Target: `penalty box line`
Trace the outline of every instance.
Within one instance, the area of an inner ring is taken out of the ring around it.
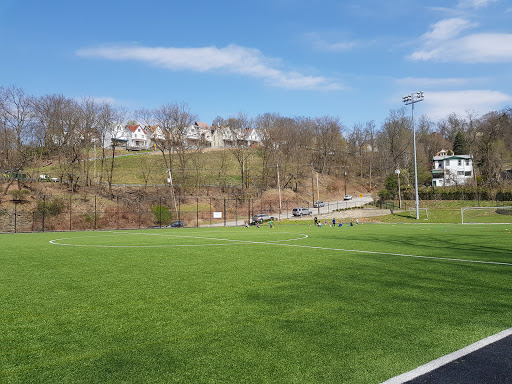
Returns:
[[[316,246],[312,246],[293,244],[280,243],[260,242],[253,242],[259,244],[279,245],[283,246],[304,248],[313,249],[336,251],[361,253],[382,255],[386,255],[404,257],[427,259],[446,261],[452,261],[459,262],[480,264],[501,265],[512,266],[512,263],[475,260],[448,258],[429,256],[407,254],[393,253],[374,251],[357,250],[351,249],[333,248]]]

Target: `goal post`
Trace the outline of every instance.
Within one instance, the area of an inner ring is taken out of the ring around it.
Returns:
[[[461,207],[461,224],[512,224],[512,206],[503,206],[499,207]]]
[[[422,216],[426,219],[428,219],[428,208],[418,208],[419,217],[421,218]],[[409,208],[409,215],[412,217],[416,217],[416,208]]]

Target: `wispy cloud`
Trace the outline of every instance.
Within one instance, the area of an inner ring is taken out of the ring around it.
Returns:
[[[497,0],[460,0],[456,7],[460,8],[465,9],[463,8],[477,9],[485,7],[487,7],[489,4],[497,2]]]
[[[353,41],[346,40],[338,41],[334,41],[330,42],[323,38],[317,33],[309,33],[305,35],[306,39],[310,41],[310,42],[314,48],[321,51],[334,52],[344,52],[353,49],[357,44]]]
[[[501,92],[489,90],[467,90],[465,91],[431,92],[425,92],[424,105],[428,116],[435,120],[444,118],[451,113],[455,113],[461,115],[465,115],[468,110],[474,111],[480,114],[495,110],[499,110],[512,101],[512,96],[506,94]]]
[[[427,45],[434,44],[440,41],[451,39],[458,36],[462,31],[472,27],[476,26],[476,24],[462,18],[448,18],[440,21],[434,24],[429,32],[425,33],[421,38]]]
[[[423,43],[421,48],[412,53],[409,58],[413,60],[420,61],[457,62],[474,63],[503,63],[512,61],[512,34],[500,33],[485,33],[471,34],[464,36],[458,36],[464,31],[477,25],[463,18],[451,18],[440,21],[432,26],[431,30],[423,35],[420,39]]]
[[[460,78],[420,78],[408,77],[408,78],[397,79],[397,84],[402,87],[406,88],[417,89],[427,89],[445,87],[458,87],[466,85],[470,83],[474,83],[476,79]]]
[[[440,42],[438,46],[434,48],[427,47],[413,52],[409,57],[410,59],[420,61],[458,62],[473,63],[499,63],[512,62],[512,34],[496,34],[488,33],[486,34],[475,34],[456,39]]]
[[[279,69],[282,60],[267,58],[257,49],[243,47],[231,44],[223,48],[212,47],[190,48],[158,47],[130,46],[103,46],[78,50],[76,54],[81,57],[89,57],[120,61],[138,61],[173,71],[190,70],[188,71],[207,72],[214,71],[232,73],[262,79],[268,84],[275,87],[298,90],[338,90],[344,88],[339,82],[320,76],[309,76],[296,72]]]

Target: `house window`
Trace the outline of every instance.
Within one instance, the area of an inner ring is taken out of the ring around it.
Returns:
[[[470,161],[468,160],[465,161],[466,166],[469,166],[470,165]]]
[[[458,166],[462,166],[462,160],[459,159],[458,162]]]
[[[471,177],[472,176],[472,172],[470,171],[465,171],[465,176],[467,176]]]
[[[457,175],[459,176],[463,176],[464,175],[464,171],[457,171]]]

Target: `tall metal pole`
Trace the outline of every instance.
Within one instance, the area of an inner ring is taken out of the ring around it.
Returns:
[[[279,195],[279,215],[281,214],[282,206],[281,188],[280,187],[280,178],[279,165],[278,163],[276,167],[277,169],[277,179]]]
[[[412,108],[412,117],[413,139],[414,162],[415,178],[415,198],[416,216],[416,220],[419,220],[419,200],[418,187],[417,166],[416,143],[416,134],[415,130],[414,109],[414,104],[417,102],[423,101],[424,97],[422,90],[421,92],[416,92],[409,95],[403,97],[403,102],[407,105],[411,104]]]
[[[396,169],[395,172],[397,174],[398,180],[398,195],[399,205],[399,209],[401,209],[401,194],[400,177],[400,169]]]
[[[94,178],[93,176],[94,184],[96,181],[96,139],[94,138],[92,139],[94,146]]]
[[[418,183],[417,158],[416,149],[416,134],[415,129],[414,108],[414,103],[411,104],[412,108],[412,114],[413,136],[413,141],[414,161],[415,183],[415,200],[416,216],[416,220],[419,220],[419,204]]]

